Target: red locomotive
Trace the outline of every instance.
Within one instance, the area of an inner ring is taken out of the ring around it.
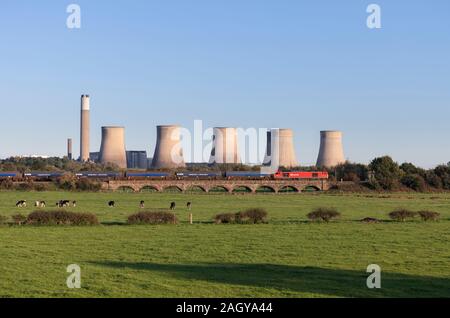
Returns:
[[[311,172],[301,171],[295,171],[285,172],[279,171],[273,175],[274,179],[328,179],[329,177],[328,172],[324,171],[315,171]]]

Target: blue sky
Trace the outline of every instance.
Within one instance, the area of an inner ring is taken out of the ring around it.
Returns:
[[[151,154],[154,149],[157,124],[177,123],[192,129],[194,119],[202,119],[207,126],[268,127],[289,127],[295,129],[298,158],[303,165],[315,163],[319,145],[319,130],[343,129],[346,157],[353,161],[366,162],[376,156],[388,154],[399,162],[410,161],[427,168],[450,160],[450,2],[446,0],[424,1],[361,1],[215,0],[107,1],[97,0],[47,1],[1,0],[0,13],[1,58],[0,63],[1,124],[0,129],[0,157],[23,154],[64,155],[66,138],[73,137],[76,156],[79,148],[79,96],[84,93],[91,94],[91,151],[99,150],[101,125],[125,125],[127,149],[145,149]],[[369,30],[366,25],[366,7],[371,3],[380,4],[382,11],[382,30]],[[75,2],[81,6],[82,26],[79,30],[66,29],[66,6]]]

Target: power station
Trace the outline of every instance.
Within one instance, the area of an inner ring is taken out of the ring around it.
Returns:
[[[111,163],[116,165],[122,169],[127,169],[127,162],[125,146],[125,131],[124,127],[110,126],[102,127],[102,136],[100,152],[99,161],[104,164]]]
[[[165,168],[169,169],[185,167],[183,152],[181,145],[180,126],[176,125],[162,125],[157,127],[157,141],[153,158],[152,164],[152,168],[159,169]]]
[[[320,143],[320,148],[316,166],[319,167],[333,167],[346,162],[343,149],[342,139],[343,133],[340,131],[321,131],[320,136],[321,134]]]
[[[80,161],[85,162],[89,161],[90,151],[90,95],[81,95],[81,113],[80,136]]]
[[[125,144],[125,127],[111,126],[102,127],[102,133],[101,148],[99,153],[90,153],[90,95],[81,95],[80,146],[80,162],[97,161],[103,163],[112,163],[123,169],[129,168],[144,169],[150,167],[145,151],[126,151]],[[151,168],[158,169],[173,169],[186,167],[181,144],[181,127],[177,125],[159,125],[157,129],[157,140],[153,158],[151,160]],[[266,151],[263,165],[284,167],[289,169],[299,166],[295,151],[293,130],[288,128],[268,130]],[[214,127],[213,132],[212,149],[209,164],[242,164],[239,148],[238,128],[224,127]],[[321,131],[320,148],[316,166],[323,168],[333,167],[340,164],[345,163],[345,159],[342,142],[342,131]],[[73,157],[72,148],[72,139],[67,139],[67,156],[71,161]]]
[[[272,129],[267,132],[267,145],[266,156],[264,162],[265,165],[276,165],[281,167],[290,168],[296,167],[299,165],[296,156],[294,142],[294,134],[292,129]]]
[[[222,127],[215,127],[213,130],[213,145],[212,149],[209,164],[241,164],[238,141],[238,134],[236,128]]]

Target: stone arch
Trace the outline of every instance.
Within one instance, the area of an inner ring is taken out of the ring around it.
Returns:
[[[225,186],[217,185],[219,186],[214,186],[210,188],[208,192],[211,193],[228,193],[231,191]]]
[[[120,186],[116,188],[116,191],[119,192],[135,192],[135,189],[131,186],[127,186],[123,185],[125,186]]]
[[[187,192],[196,193],[204,193],[208,192],[205,188],[205,187],[198,185],[191,185],[193,186],[188,186],[185,191]]]
[[[273,187],[265,185],[261,185],[263,186],[259,186],[256,190],[256,193],[276,193],[276,191]]]
[[[140,192],[159,192],[160,190],[157,186],[149,185],[145,185],[147,186],[143,186],[140,190]]]
[[[166,192],[179,193],[183,192],[183,189],[180,187],[176,185],[170,185],[165,187],[164,186],[163,192]]]
[[[241,185],[239,186],[235,186],[232,191],[234,193],[252,193],[253,191],[249,186]]]
[[[296,193],[300,192],[298,188],[294,186],[290,185],[286,185],[286,186],[281,187],[278,192],[281,193]]]
[[[314,192],[321,191],[321,188],[315,185],[309,185],[305,186],[302,190],[302,191],[309,192]]]

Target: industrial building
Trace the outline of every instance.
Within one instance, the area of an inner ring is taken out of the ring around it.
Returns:
[[[236,128],[222,127],[215,127],[213,130],[213,146],[209,163],[212,164],[241,164],[240,151],[239,153],[238,134]]]
[[[122,169],[127,169],[127,162],[125,146],[125,131],[124,127],[112,126],[106,126],[102,128],[102,138],[100,152],[100,156],[99,161],[104,164],[111,163],[116,165]]]
[[[167,169],[185,167],[183,152],[181,145],[180,126],[176,125],[162,125],[157,127],[157,141],[153,158],[152,164],[152,168],[158,169],[169,168]]]
[[[126,151],[127,164],[127,168],[132,169],[147,169],[148,167],[148,163],[147,152],[145,151]]]
[[[317,167],[333,167],[343,163],[345,163],[345,159],[342,140],[343,133],[340,131],[321,131],[320,136],[320,148],[318,157],[317,162]]]

